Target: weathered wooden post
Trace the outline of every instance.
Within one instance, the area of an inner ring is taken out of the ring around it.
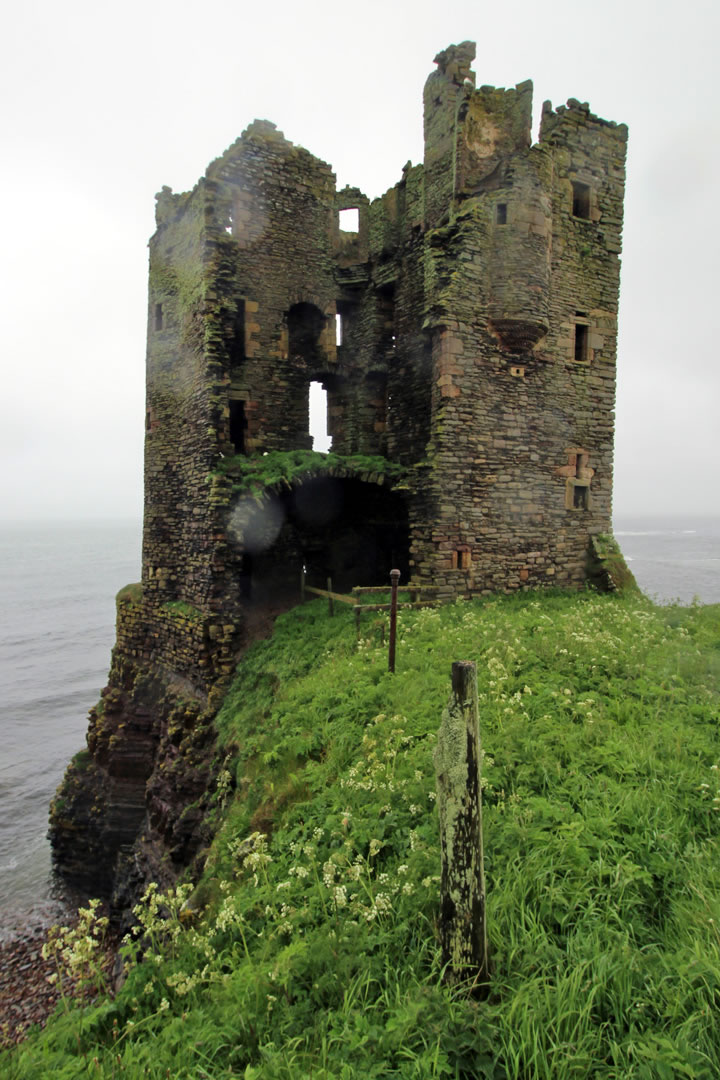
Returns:
[[[452,984],[467,983],[470,992],[477,996],[484,996],[489,978],[480,776],[481,768],[476,665],[471,662],[457,662],[452,664],[452,696],[443,715],[434,757],[437,783],[441,847],[441,895],[440,928],[443,962],[446,967],[446,980]]]
[[[388,667],[389,672],[394,673],[395,668],[396,635],[397,613],[397,596],[400,573],[399,569],[392,569],[390,573],[391,583],[391,595],[390,618],[389,640]]]
[[[332,595],[332,580],[330,576],[327,580],[328,604],[329,616],[334,616],[334,603]]]

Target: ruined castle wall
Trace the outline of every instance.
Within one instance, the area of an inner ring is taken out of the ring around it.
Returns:
[[[539,144],[530,146],[532,84],[474,90],[474,44],[466,42],[439,52],[424,94],[425,158],[381,198],[371,202],[354,187],[337,192],[331,167],[290,143],[267,121],[255,121],[189,194],[159,194],[156,233],[150,243],[143,583],[121,591],[110,682],[91,717],[87,768],[70,767],[53,814],[53,848],[67,875],[132,902],[145,880],[171,880],[203,843],[202,815],[208,802],[215,750],[212,718],[243,646],[268,616],[263,604],[295,602],[302,564],[319,585],[330,572],[342,588],[380,580],[391,563],[452,595],[546,585],[582,586],[588,578],[586,556],[597,534],[609,530],[619,270],[626,128],[600,120],[576,100],[555,112],[545,107]],[[308,384],[316,378],[326,386],[334,452],[382,455],[406,467],[402,490],[391,491],[388,475],[349,461],[268,490],[261,500],[242,494],[244,456],[308,448]],[[357,231],[340,230],[338,213],[352,206],[360,212]],[[336,345],[336,314],[343,322],[343,344]]]
[[[379,253],[373,271],[377,283],[392,282],[394,341],[388,364],[387,397],[387,452],[389,457],[406,465],[414,464],[423,459],[430,434],[430,399],[428,391],[431,379],[431,359],[430,336],[425,326],[425,248],[423,234],[424,196],[425,189],[423,166],[406,167],[401,183],[382,199],[394,219],[395,252],[393,261],[388,260],[387,251]]]
[[[288,142],[272,125],[257,121],[231,149],[210,167],[207,174],[216,191],[215,213],[207,228],[215,243],[225,243],[235,259],[235,280],[218,282],[218,291],[227,303],[227,339],[231,341],[233,308],[241,299],[245,308],[243,354],[234,365],[229,354],[225,374],[238,400],[243,401],[247,427],[246,452],[308,448],[308,382],[336,369],[335,328],[336,293],[332,256],[337,230],[334,176],[329,166]],[[311,321],[306,330],[300,327],[295,335],[287,314],[294,305],[306,305],[297,316],[307,315]],[[229,429],[224,429],[225,443],[230,444]]]
[[[589,113],[588,107],[572,100],[555,114],[545,110],[540,142],[551,149],[554,166],[551,319],[546,348],[557,359],[555,395],[571,407],[573,444],[589,451],[588,467],[592,469],[589,527],[591,531],[610,531],[618,302],[627,127],[603,121]],[[567,482],[572,483],[572,465],[569,461]]]
[[[211,588],[211,573],[206,556],[206,542],[211,523],[207,500],[207,475],[218,451],[212,388],[205,365],[204,344],[205,289],[204,192],[201,187],[185,197],[163,193],[158,202],[158,229],[150,243],[150,254],[145,465],[145,516],[143,558],[143,580],[145,600],[152,605],[180,600],[204,608]]]
[[[432,425],[427,479],[414,516],[413,547],[419,576],[454,591],[482,591],[542,584],[579,586],[587,579],[586,555],[591,534],[610,530],[614,371],[625,129],[603,123],[578,105],[548,117],[541,146],[523,150],[522,115],[529,110],[524,89],[519,97],[483,89],[471,94],[456,131],[456,208],[448,225],[426,233],[426,305],[433,333]],[[515,122],[500,130],[494,120],[509,101]]]

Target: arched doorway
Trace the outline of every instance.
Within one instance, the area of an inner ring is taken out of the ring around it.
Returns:
[[[391,568],[399,568],[404,582],[409,578],[409,535],[407,506],[402,495],[381,485],[364,482],[356,478],[323,475],[310,478],[260,504],[252,500],[241,500],[231,515],[231,531],[242,546],[238,559],[238,579],[244,604],[294,602],[300,592],[300,575],[304,572],[306,584],[324,588],[329,576],[335,591],[348,592],[355,585],[386,584]]]

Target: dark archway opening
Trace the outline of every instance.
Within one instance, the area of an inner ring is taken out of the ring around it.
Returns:
[[[254,605],[282,603],[286,607],[299,600],[301,573],[307,585],[326,589],[327,579],[331,577],[334,591],[349,593],[354,585],[387,585],[391,568],[400,568],[402,581],[407,582],[409,575],[409,533],[407,507],[402,496],[383,487],[353,479],[341,479],[325,476],[310,479],[254,511],[246,506],[242,508],[245,551],[240,568],[240,589],[243,600]],[[251,516],[255,511],[263,526],[257,529]],[[273,522],[272,529],[265,526],[270,517]]]

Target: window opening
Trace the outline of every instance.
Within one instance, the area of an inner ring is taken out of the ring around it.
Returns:
[[[157,303],[155,306],[155,330],[159,331],[163,329],[163,308],[161,303]]]
[[[471,566],[471,555],[470,548],[466,545],[462,545],[452,553],[452,569],[468,570]]]
[[[306,364],[314,366],[320,360],[319,341],[325,322],[325,315],[314,305],[305,302],[292,305],[287,314],[288,339],[290,356],[301,360]]]
[[[579,181],[572,181],[573,197],[573,206],[572,210],[573,216],[583,219],[590,219],[590,186]]]
[[[342,346],[343,342],[343,321],[341,312],[337,312],[335,318],[336,340],[336,346]]]
[[[496,223],[500,225],[505,225],[507,222],[507,203],[498,203],[496,209]]]
[[[230,440],[238,454],[245,453],[245,443],[247,424],[245,413],[245,404],[243,401],[231,399],[229,403],[230,418],[229,421],[229,434]]]
[[[328,453],[332,444],[332,439],[327,430],[328,408],[328,400],[326,388],[318,381],[311,381],[309,391],[309,432],[312,438],[312,449],[317,452]]]
[[[587,325],[577,323],[575,327],[574,358],[575,362],[580,363],[588,363],[588,329]]]
[[[232,235],[233,231],[233,215],[231,211],[228,216],[228,223],[225,227],[226,234]]]
[[[589,489],[587,485],[584,484],[574,485],[573,498],[573,508],[586,510],[588,507],[588,501]]]
[[[358,208],[347,208],[339,211],[339,225],[340,231],[347,232],[359,232],[359,212]]]
[[[237,302],[236,312],[233,322],[233,332],[232,343],[230,353],[231,364],[236,365],[241,364],[245,359],[245,300],[240,298]]]

